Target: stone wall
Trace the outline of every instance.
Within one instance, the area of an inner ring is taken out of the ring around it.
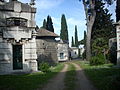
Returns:
[[[37,50],[38,62],[42,62],[43,61],[47,62],[51,64],[57,63],[58,62],[57,57],[57,45],[55,41],[56,40],[50,39],[36,39],[37,46]]]

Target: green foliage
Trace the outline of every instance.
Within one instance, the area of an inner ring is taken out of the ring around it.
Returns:
[[[77,30],[77,26],[75,24],[75,46],[78,47],[78,37]]]
[[[76,79],[76,75],[75,66],[73,64],[69,64],[69,67],[67,72],[66,73],[65,80],[64,80],[66,88],[65,86],[64,90],[75,90],[76,84],[75,83]]]
[[[39,70],[43,72],[49,72],[50,70],[49,71],[50,66],[47,62],[43,62],[39,64]]]
[[[66,19],[64,14],[62,14],[61,21],[61,28],[60,37],[62,40],[66,40],[69,41],[68,36],[68,31]]]
[[[74,41],[73,35],[72,37],[72,42],[71,47],[74,47],[75,46]]]
[[[91,57],[90,61],[90,65],[100,65],[105,63],[105,58],[103,54],[99,54],[99,55]]]
[[[116,64],[117,62],[117,50],[116,52],[117,48],[117,43],[113,43],[109,51],[109,59],[111,63]]]
[[[54,67],[51,69],[50,68],[51,72],[45,72],[47,73],[40,72],[28,74],[18,75],[0,75],[0,90],[35,90],[39,88],[41,88],[46,84],[47,84],[50,79],[52,78],[59,72],[63,69],[63,64],[58,64],[58,65]],[[21,87],[22,85],[22,89]]]
[[[86,31],[84,31],[84,39],[83,39],[77,43],[80,45],[81,44],[84,44],[84,47],[86,47]]]
[[[42,28],[46,29],[46,23],[47,25],[46,19],[44,19]]]
[[[84,47],[86,50],[86,37],[87,35],[85,30],[84,33],[84,39],[83,44],[84,42]]]
[[[52,32],[54,32],[53,23],[52,24],[52,19],[48,14],[47,18],[46,29]]]
[[[95,55],[96,55],[103,52],[103,50],[104,50],[108,49],[107,42],[107,40],[106,42],[104,38],[98,38],[94,40],[92,44],[92,48],[93,52],[92,50],[94,56]]]
[[[83,39],[79,41],[78,40],[78,45],[83,44],[84,44],[84,39]]]
[[[84,69],[86,76],[88,76],[88,77],[98,90],[120,90],[120,68],[116,68],[112,66],[114,65],[110,64],[106,64],[97,66],[90,66],[88,62],[79,62],[81,67]]]
[[[111,37],[115,37],[116,36],[114,24],[113,26],[113,20],[111,19],[111,15],[113,14],[110,14],[108,9],[106,8],[105,7],[105,3],[102,2],[102,0],[97,0],[96,3],[95,7],[96,11],[96,16],[95,23],[94,23],[91,35],[92,41],[91,39],[92,50],[92,54],[100,52],[104,49],[108,49],[108,44],[109,40]],[[98,45],[100,44],[100,46]],[[99,42],[100,40],[100,43]]]

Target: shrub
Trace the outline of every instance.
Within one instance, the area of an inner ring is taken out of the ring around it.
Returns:
[[[43,72],[49,72],[50,70],[49,71],[50,66],[47,62],[43,62],[39,64],[39,70]]]
[[[105,63],[105,58],[103,54],[98,54],[100,55],[94,56],[90,59],[90,65],[100,65]]]

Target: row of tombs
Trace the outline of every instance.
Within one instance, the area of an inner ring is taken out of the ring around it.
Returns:
[[[37,71],[38,69],[38,62],[42,62],[42,60],[46,61],[52,64],[55,63],[57,63],[59,61],[65,61],[69,59],[69,47],[68,42],[60,40],[58,41],[55,40],[55,38],[59,37],[58,35],[54,33],[42,28],[39,30],[35,30],[36,25],[35,18],[36,8],[33,6],[35,5],[34,0],[30,0],[32,1],[28,4],[29,3],[22,3],[17,0],[10,0],[7,2],[3,0],[0,0],[0,74],[6,74],[22,72],[26,72]]]

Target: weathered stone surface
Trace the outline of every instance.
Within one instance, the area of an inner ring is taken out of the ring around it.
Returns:
[[[54,39],[38,39],[36,40],[37,46],[37,51],[38,61],[40,62],[44,61],[50,63],[50,64],[57,63],[58,62],[57,55],[57,45]]]
[[[57,45],[58,51],[57,49],[57,53],[58,61],[65,61],[69,60],[69,53],[68,49],[69,51],[68,47],[69,49],[69,44],[61,40],[60,40]]]
[[[0,3],[0,39],[0,74],[6,74],[18,72],[24,72],[37,71],[37,60],[36,62],[37,57],[36,50],[36,46],[35,33],[33,36],[33,31],[34,33],[36,24],[35,22],[35,16],[36,10],[34,7],[27,4],[24,4],[18,1],[9,1],[11,2],[4,3]],[[15,70],[13,65],[17,65],[18,64],[15,63],[19,63],[18,65],[20,64],[22,63],[22,69],[21,67],[16,69],[15,67]],[[15,50],[13,49],[16,48]],[[19,54],[18,52],[19,50]],[[22,57],[19,57],[20,56]]]

